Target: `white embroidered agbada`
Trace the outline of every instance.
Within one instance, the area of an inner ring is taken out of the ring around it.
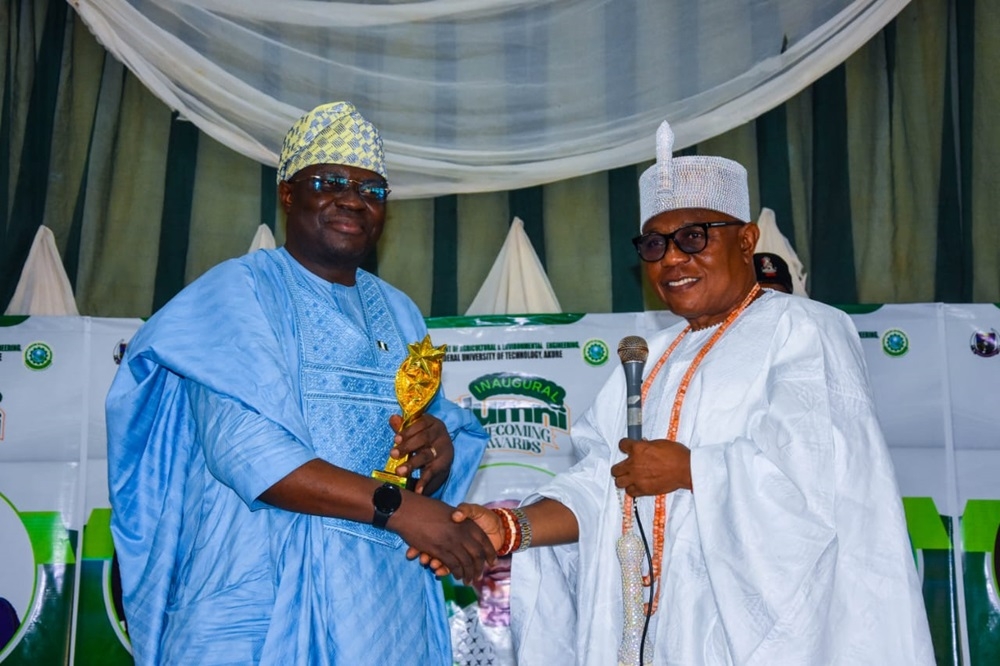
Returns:
[[[669,495],[659,608],[652,618],[645,662],[658,665],[918,665],[934,663],[927,620],[891,462],[876,417],[858,334],[846,314],[814,301],[768,292],[748,307],[705,358],[690,385],[680,418],[679,441],[690,447],[694,493],[682,489]],[[529,550],[513,556],[512,622],[519,665],[616,665],[623,621],[621,573],[614,546],[621,533],[621,507],[609,468],[624,457],[617,445],[626,432],[624,373],[616,371],[572,432],[581,461],[526,500],[527,504],[543,496],[563,502],[576,515],[580,530],[579,544]],[[643,435],[649,439],[664,438],[679,380],[715,327],[688,333],[650,387],[644,407]],[[680,323],[651,339],[646,374],[685,325]],[[652,548],[653,496],[638,499],[640,515]]]

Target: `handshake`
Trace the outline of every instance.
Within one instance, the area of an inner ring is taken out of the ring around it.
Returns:
[[[502,541],[499,518],[491,511],[478,505],[463,503],[457,508],[430,497],[448,478],[454,453],[450,435],[441,420],[424,413],[405,429],[400,415],[390,416],[390,425],[397,434],[389,457],[406,459],[395,470],[397,474],[407,476],[414,470],[421,470],[413,492],[403,492],[402,502],[384,525],[397,534],[408,544],[407,558],[412,559],[419,556],[422,563],[440,576],[452,573],[456,579],[469,583],[482,577],[487,564],[493,564]]]
[[[442,576],[449,573],[467,585],[481,578],[487,566],[494,564],[503,540],[501,518],[492,511],[479,505],[463,503],[456,508],[422,495],[407,492],[399,509],[394,514],[387,527],[398,534],[409,546],[406,554],[408,559],[419,558],[421,563],[434,571],[435,575]]]
[[[499,552],[506,555],[522,545],[520,534],[528,534],[522,546],[527,547],[532,540],[524,513],[514,519],[511,509],[492,509],[477,504],[463,503],[456,508],[428,496],[440,487],[449,474],[454,451],[450,437],[442,422],[426,413],[404,430],[402,420],[398,415],[390,416],[390,425],[397,433],[390,458],[405,458],[405,462],[395,468],[396,474],[407,475],[416,468],[421,471],[413,492],[405,492],[399,506],[383,526],[399,535],[409,546],[406,554],[409,559],[419,558],[421,563],[439,576],[450,574],[467,584],[482,578],[487,566],[495,563]],[[554,518],[561,524],[572,527],[556,530],[557,543],[576,539],[576,519],[569,510],[549,500],[543,500],[531,508],[535,510],[542,508],[537,518]],[[524,521],[524,526],[519,530],[519,521]]]

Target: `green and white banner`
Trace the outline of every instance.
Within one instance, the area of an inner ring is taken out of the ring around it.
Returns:
[[[142,321],[130,319],[0,317],[0,664],[132,664],[117,584],[107,494],[104,398],[125,347]],[[993,397],[1000,374],[1000,308],[992,305],[888,305],[851,312],[866,355],[880,418],[895,464],[939,664],[980,666],[1000,663],[1000,593],[995,555],[1000,537],[1000,412]],[[608,376],[619,367],[616,346],[624,335],[649,336],[677,320],[669,313],[507,316],[429,320],[433,343],[448,345],[443,384],[448,397],[474,410],[493,437],[470,496],[481,503],[518,500],[573,461],[570,439],[573,420],[582,414]],[[476,631],[493,641],[494,664],[504,663],[502,630],[473,608],[465,613],[484,620]],[[473,598],[471,589],[452,589],[449,596],[460,601]],[[456,661],[463,641],[476,639],[460,632],[456,636]]]

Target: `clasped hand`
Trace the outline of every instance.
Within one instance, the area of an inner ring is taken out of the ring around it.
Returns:
[[[407,477],[413,470],[420,469],[420,476],[414,489],[417,493],[431,495],[438,490],[448,477],[454,457],[454,449],[451,438],[443,422],[432,415],[423,414],[401,432],[402,416],[392,415],[389,422],[396,434],[390,456],[397,459],[408,455],[409,459],[397,468],[396,473]]]
[[[619,449],[627,455],[625,459],[612,466],[611,471],[617,487],[623,489],[632,497],[663,495],[678,489],[692,489],[690,461],[690,450],[684,445],[674,441],[664,439],[656,440],[633,440],[625,438],[620,441]]]
[[[461,510],[472,505],[463,505],[457,510],[434,499],[408,494],[400,513],[405,514],[397,524],[396,531],[409,546],[407,557],[412,559],[421,553],[421,563],[430,565],[438,576],[451,572],[457,578],[468,584],[481,577],[486,565],[495,563],[497,542],[490,534],[485,533],[473,516],[471,521],[457,516]]]
[[[426,555],[427,562],[433,559],[437,566],[433,568],[442,575],[450,571],[459,579],[468,583],[481,577],[486,564],[492,564],[496,559],[495,547],[474,520],[467,522],[454,519],[451,507],[431,499],[431,502],[412,502],[421,514],[398,531],[409,546],[408,557],[415,557],[417,553],[435,553],[434,557]],[[454,446],[446,427],[440,419],[424,413],[406,428],[401,430],[402,416],[396,415],[390,416],[390,425],[396,434],[390,456],[397,459],[406,456],[410,457],[396,469],[396,473],[406,477],[419,468],[420,475],[414,488],[415,493],[429,496],[436,492],[448,478],[454,458]]]
[[[502,532],[503,527],[498,516],[490,510],[478,504],[462,503],[451,513],[450,519],[457,525],[475,526],[476,531],[488,540],[493,556],[487,559],[487,563],[492,565],[496,560],[496,551],[500,546],[503,537]],[[429,568],[438,576],[443,576],[451,573],[468,583],[481,577],[483,572],[481,569],[473,578],[466,577],[448,565],[445,557],[433,555],[430,551],[410,545],[406,554],[407,559],[413,559],[419,556],[421,564]]]

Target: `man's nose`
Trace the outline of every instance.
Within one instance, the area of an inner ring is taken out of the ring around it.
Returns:
[[[361,196],[357,186],[353,183],[349,183],[347,188],[335,196],[336,205],[343,207],[358,209],[364,208],[365,202]]]
[[[659,263],[666,265],[677,265],[690,260],[691,255],[680,250],[675,240],[672,238],[667,240],[664,254]]]

